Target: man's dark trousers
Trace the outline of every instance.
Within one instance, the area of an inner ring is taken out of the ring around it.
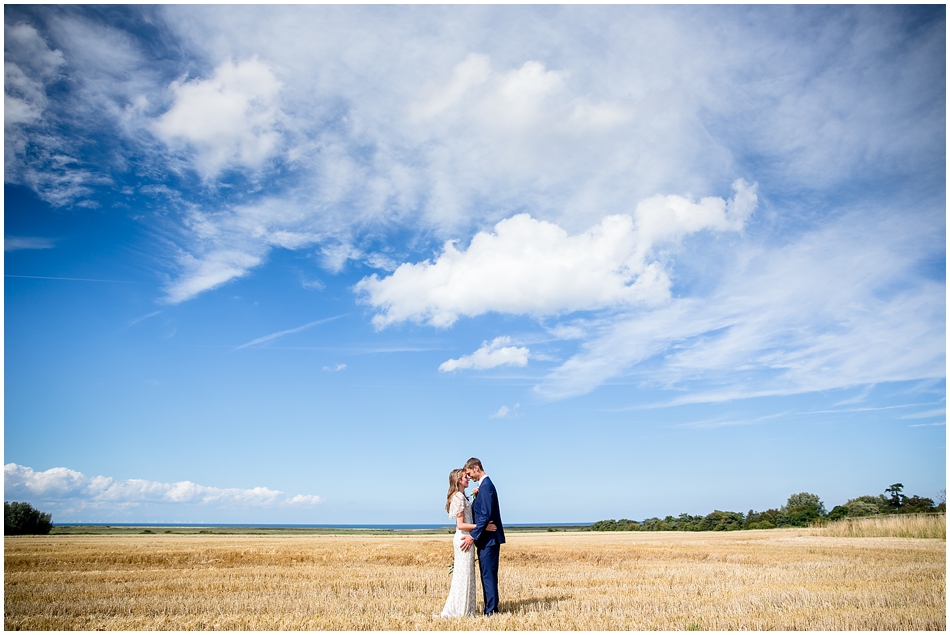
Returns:
[[[501,546],[497,544],[478,549],[479,566],[482,583],[486,615],[494,613],[497,609],[498,603],[498,592],[497,587],[500,547]]]
[[[470,533],[477,549],[485,604],[485,614],[489,615],[495,612],[498,606],[498,572],[500,547],[505,541],[504,531],[497,494],[491,479],[486,476],[479,483],[478,494],[472,504],[475,528]],[[496,527],[496,531],[492,532],[484,530],[491,521]]]

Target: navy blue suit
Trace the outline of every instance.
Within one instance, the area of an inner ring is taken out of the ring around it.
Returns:
[[[479,482],[478,493],[472,504],[475,529],[470,532],[477,550],[484,597],[486,615],[494,613],[498,605],[498,569],[500,546],[505,540],[497,493],[490,479],[486,477]],[[490,521],[497,526],[497,531],[492,532],[484,530]]]

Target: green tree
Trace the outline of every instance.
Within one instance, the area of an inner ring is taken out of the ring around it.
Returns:
[[[862,516],[891,513],[892,509],[888,500],[882,495],[874,496],[866,495],[849,500],[845,505],[849,510],[849,516]],[[862,512],[858,510],[866,510]]]
[[[597,521],[589,528],[593,531],[636,531],[640,530],[640,524],[635,521],[623,518],[618,521],[613,519]]]
[[[901,493],[904,487],[902,483],[896,483],[885,489],[885,493],[890,493],[889,504],[894,511],[899,511],[903,504],[903,502],[906,497]]]
[[[620,531],[636,531],[640,530],[640,524],[633,520],[622,518],[617,522],[618,527],[616,528]]]
[[[836,505],[828,514],[827,518],[832,521],[839,520],[843,518],[848,517],[849,513],[849,508],[845,505]]]
[[[743,526],[744,529],[772,529],[777,527],[780,513],[777,509],[769,509],[762,512],[755,512],[751,509],[746,516]]]
[[[729,531],[742,529],[743,523],[745,519],[743,514],[735,512],[716,510],[704,517],[699,526],[699,531]]]
[[[32,534],[45,535],[49,533],[53,525],[50,513],[43,513],[33,508],[30,504],[23,502],[16,502],[10,503],[5,501],[4,505],[5,517],[4,535],[17,535]]]
[[[801,506],[789,510],[786,515],[788,524],[797,527],[807,527],[813,522],[822,517],[822,515],[817,507],[811,506]]]
[[[865,500],[869,497],[863,497],[849,501],[845,506],[847,510],[847,516],[852,517],[863,517],[877,515],[882,513],[880,506],[873,501]]]
[[[652,517],[643,520],[641,524],[642,530],[647,531],[660,531],[661,529],[660,525],[662,521],[656,517]]]
[[[820,515],[825,515],[826,511],[823,503],[817,495],[806,492],[802,492],[790,496],[786,504],[781,511],[788,513],[797,508],[813,508]]]
[[[693,516],[682,512],[674,521],[670,523],[670,528],[679,531],[698,531],[703,518],[702,516]]]
[[[791,495],[786,504],[780,511],[780,517],[777,526],[792,526],[801,527],[808,526],[814,521],[826,515],[824,504],[817,495],[806,492]]]
[[[592,531],[617,531],[617,522],[613,519],[609,520],[603,520],[595,522],[591,527]]]
[[[900,511],[902,513],[933,513],[935,510],[935,505],[933,500],[928,498],[916,496],[904,497]]]

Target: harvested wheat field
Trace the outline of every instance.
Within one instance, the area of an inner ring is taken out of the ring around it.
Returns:
[[[436,617],[449,590],[450,535],[333,536],[167,535],[6,537],[4,544],[5,629],[53,629],[432,630],[945,630],[945,540],[935,539],[828,537],[807,529],[709,533],[589,532],[514,534],[503,548],[500,576],[501,612],[497,616],[442,620]]]

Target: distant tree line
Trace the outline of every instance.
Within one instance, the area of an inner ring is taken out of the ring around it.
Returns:
[[[648,518],[640,522],[628,519],[596,521],[590,529],[594,531],[723,531],[765,529],[788,527],[806,527],[823,520],[838,520],[849,517],[858,517],[887,514],[926,513],[946,513],[945,495],[940,503],[936,504],[932,499],[915,495],[910,497],[902,495],[903,485],[897,482],[886,489],[884,494],[876,496],[860,496],[827,512],[823,503],[817,495],[806,492],[793,494],[782,508],[756,512],[751,509],[746,513],[716,510],[704,516],[684,514],[662,518]]]
[[[30,504],[23,502],[15,502],[11,503],[5,501],[4,506],[5,518],[4,535],[18,535],[33,534],[44,535],[49,534],[53,526],[51,514],[41,512],[33,508]]]

